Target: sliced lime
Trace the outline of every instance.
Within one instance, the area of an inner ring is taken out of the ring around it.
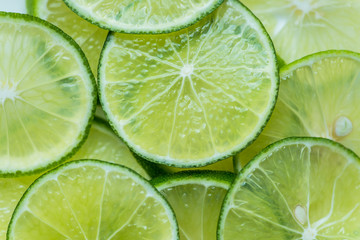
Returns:
[[[39,17],[48,21],[61,28],[64,32],[68,34],[79,44],[89,61],[92,70],[95,75],[97,75],[97,70],[100,54],[102,48],[108,33],[108,31],[102,29],[81,18],[69,9],[62,0],[27,0],[27,6],[29,14]]]
[[[180,235],[180,239],[185,240],[198,240],[202,239],[211,240],[216,240],[216,228],[220,212],[221,205],[227,191],[230,187],[231,182],[234,180],[233,174],[224,172],[208,171],[200,171],[196,172],[193,171],[189,172],[183,172],[172,175],[156,178],[151,181],[155,186],[165,197],[173,208],[179,224]]]
[[[259,133],[264,126],[274,106],[278,87],[278,75],[276,58],[270,38],[258,20],[238,0],[227,0],[212,14],[192,27],[172,34],[148,35],[111,34],[105,44],[99,67],[99,88],[102,105],[113,127],[133,151],[148,160],[178,167],[199,167],[224,159],[246,147]]]
[[[281,69],[281,86],[277,103],[273,115],[262,133],[259,137],[252,145],[236,156],[236,161],[238,166],[243,166],[263,148],[273,142],[287,137],[296,136],[308,136],[328,138],[339,142],[351,149],[356,153],[360,155],[360,147],[359,143],[360,133],[360,110],[355,103],[360,102],[360,95],[356,89],[360,89],[360,55],[349,51],[328,51],[311,55],[286,66]]]
[[[243,3],[258,16],[265,26],[274,42],[277,53],[288,63],[310,54],[321,51],[336,49],[345,49],[360,52],[360,20],[358,16],[360,9],[360,0],[350,0],[345,2],[341,0],[276,0],[271,1],[265,0],[242,0]]]
[[[228,158],[223,160],[206,166],[197,168],[178,168],[160,164],[158,166],[163,169],[167,172],[169,173],[173,173],[183,171],[188,171],[207,170],[214,170],[221,171],[234,172],[233,156]]]
[[[144,169],[137,161],[124,144],[103,121],[95,118],[90,130],[88,138],[80,149],[69,161],[80,159],[96,159],[121,164],[134,170],[146,179],[150,178],[149,174]],[[6,231],[8,224],[16,205],[25,191],[35,179],[39,177],[39,175],[34,176],[14,178],[0,178],[0,239],[5,239]]]
[[[275,240],[321,240],[332,239],[341,240],[345,239],[350,240],[360,239],[360,187],[360,159],[352,152],[341,145],[328,139],[314,138],[294,138],[283,140],[273,144],[258,155],[240,172],[225,198],[219,221],[218,236],[219,240],[245,239],[250,240],[264,239]]]
[[[90,128],[89,122],[92,118],[96,102],[96,91],[94,78],[84,55],[77,44],[56,27],[42,20],[26,15],[0,12],[0,51],[1,55],[0,62],[0,175],[7,175],[22,174],[37,171],[48,168],[54,164],[69,157],[84,140]]]
[[[120,239],[153,239],[162,240],[178,239],[178,230],[176,220],[173,212],[159,192],[144,179],[134,172],[122,166],[99,161],[84,160],[86,161],[74,161],[63,165],[37,179],[28,189],[17,206],[10,222],[8,232],[8,239],[30,240],[55,239],[107,239],[111,240]]]
[[[224,0],[167,0],[163,1],[153,0],[142,1],[136,0],[102,0],[98,1],[88,0],[64,0],[65,3],[77,14],[92,23],[102,28],[117,32],[132,33],[158,33],[173,32],[191,25],[195,23],[216,9]]]

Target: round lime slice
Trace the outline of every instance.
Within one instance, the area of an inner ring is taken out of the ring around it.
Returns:
[[[265,0],[242,0],[243,3],[258,16],[265,26],[274,42],[277,53],[288,63],[310,54],[321,51],[336,49],[343,49],[360,52],[360,21],[358,17],[360,9],[360,0],[350,0],[345,2],[341,0],[275,0],[271,1]]]
[[[134,152],[148,160],[177,167],[199,167],[227,158],[248,145],[260,132],[269,118],[275,103],[278,89],[278,75],[276,58],[270,38],[258,20],[238,0],[227,0],[212,14],[188,29],[169,34],[153,35],[133,35],[117,33],[111,34],[105,44],[99,66],[99,87],[101,103],[114,129]]]
[[[360,239],[360,187],[360,159],[352,152],[341,145],[328,139],[316,138],[293,138],[280,141],[265,149],[250,162],[238,175],[225,198],[220,217],[218,231],[218,240],[249,239],[247,240],[268,239],[286,240],[290,239],[307,240],[345,239],[350,240]]]
[[[89,0],[63,0],[77,15],[102,28],[117,32],[132,33],[148,33],[152,34],[157,33],[173,32],[191,25],[195,23],[216,9],[224,0],[167,0],[163,1],[153,0],[142,1],[126,0],[101,0],[97,1]]]
[[[174,213],[160,193],[142,177],[129,169],[119,165],[98,161],[84,160],[86,161],[73,161],[51,171],[39,178],[29,187],[17,206],[10,222],[7,237],[11,239],[25,239],[29,240],[62,239],[152,239],[165,240],[178,239],[178,229]]]
[[[179,226],[181,240],[198,240],[202,239],[211,240],[216,240],[216,228],[220,212],[222,202],[234,178],[233,174],[224,172],[208,171],[189,172],[183,172],[172,175],[156,178],[151,181],[167,200],[174,210]]]
[[[27,0],[27,5],[28,13],[41,18],[57,26],[72,37],[77,42],[84,52],[89,62],[91,68],[94,74],[97,75],[97,69],[101,51],[107,35],[108,31],[100,28],[83,19],[70,10],[62,0]]]
[[[339,142],[352,150],[359,155],[360,151],[359,139],[360,137],[360,123],[358,120],[360,116],[360,111],[355,104],[360,102],[360,96],[357,89],[360,89],[360,55],[349,51],[328,51],[311,55],[288,65],[281,69],[281,86],[277,103],[275,109],[271,118],[264,130],[259,137],[252,145],[236,156],[236,160],[238,168],[244,165],[263,148],[271,143],[286,137],[297,136],[307,136],[328,138]]]
[[[109,162],[120,164],[130,168],[138,173],[143,177],[147,179],[151,179],[149,175],[133,156],[125,145],[112,131],[108,126],[108,125],[101,120],[95,118],[90,130],[88,138],[80,149],[69,161],[80,159],[97,159]],[[13,178],[0,178],[0,239],[5,239],[6,232],[8,224],[16,205],[25,191],[35,179],[39,177],[39,175],[34,176]]]
[[[0,51],[1,55],[0,62],[0,175],[10,175],[41,171],[70,156],[81,144],[88,133],[96,102],[96,93],[95,82],[86,59],[78,45],[60,30],[54,26],[40,19],[26,15],[0,12]]]

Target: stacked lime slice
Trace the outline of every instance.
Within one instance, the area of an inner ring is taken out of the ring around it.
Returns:
[[[205,171],[199,171],[195,172],[183,172],[168,176],[160,177],[151,181],[155,186],[165,197],[174,210],[179,224],[180,235],[180,239],[195,240],[204,239],[209,240],[216,239],[216,228],[220,212],[220,208],[223,200],[233,180],[233,175],[225,172]]]
[[[295,239],[302,240],[349,239],[354,240],[360,238],[360,205],[359,201],[360,195],[360,159],[354,153],[337,143],[327,139],[305,138],[294,138],[280,141],[272,145],[263,151],[255,158],[240,172],[225,199],[219,221],[218,240],[247,239],[273,239],[282,240]]]
[[[278,0],[274,1],[262,0],[241,0],[247,6],[258,16],[265,26],[273,40],[278,54],[288,63],[310,54],[321,51],[335,49],[345,49],[355,51],[360,51],[360,21],[357,14],[360,10],[360,0],[343,1],[339,0]]]
[[[39,171],[67,158],[79,147],[88,133],[96,101],[95,82],[85,57],[78,45],[59,29],[42,20],[25,15],[0,12],[0,51],[2,55],[0,59],[0,175],[12,175]]]
[[[165,240],[178,239],[178,229],[174,214],[164,198],[144,179],[134,172],[122,166],[103,162],[86,160],[68,163],[38,178],[28,189],[20,201],[10,221],[7,238],[14,239],[40,240],[45,239],[154,239]]]
[[[360,102],[360,96],[357,91],[360,87],[360,54],[348,51],[328,51],[311,55],[288,65],[281,69],[281,86],[277,103],[273,114],[269,122],[260,136],[249,148],[237,155],[236,159],[239,169],[243,166],[256,154],[263,148],[269,144],[280,139],[292,136],[302,136],[323,137],[338,141],[354,151],[355,153],[360,154],[359,140],[360,134],[360,123],[357,121],[360,117],[360,110],[354,107],[354,103]]]
[[[153,35],[135,35],[112,33],[105,44],[99,66],[99,89],[102,106],[115,130],[133,151],[148,160],[178,167],[199,167],[224,159],[246,147],[259,133],[264,126],[273,108],[277,94],[278,82],[277,62],[272,44],[265,30],[257,19],[238,0],[227,0],[213,13],[190,28],[169,34]]]
[[[27,0],[27,6],[29,14],[36,16],[48,21],[62,29],[64,32],[68,34],[77,42],[84,52],[89,61],[92,70],[94,74],[97,74],[97,68],[101,50],[107,35],[108,31],[102,29],[84,20],[71,11],[62,0]]]

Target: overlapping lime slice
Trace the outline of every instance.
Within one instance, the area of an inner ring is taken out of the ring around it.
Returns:
[[[108,126],[108,125],[101,120],[95,118],[90,130],[89,135],[83,146],[80,149],[69,161],[81,159],[97,159],[109,162],[120,164],[130,168],[138,173],[144,178],[149,179],[149,175],[133,156],[125,145],[112,131]],[[6,232],[8,224],[16,205],[25,191],[35,179],[39,177],[39,175],[34,176],[14,178],[0,178],[0,239],[5,239]]]
[[[127,168],[117,165],[99,161],[84,160],[86,161],[76,161],[65,164],[38,178],[28,189],[17,206],[10,222],[7,238],[12,239],[42,240],[49,239],[107,239],[111,240],[120,239],[152,239],[165,240],[178,239],[178,228],[174,214],[166,201],[155,188],[139,175]]]
[[[156,178],[152,180],[152,182],[158,190],[162,193],[174,210],[176,216],[179,224],[180,235],[180,239],[185,240],[198,240],[202,239],[211,240],[216,240],[216,230],[222,202],[234,178],[233,174],[224,172],[208,171],[189,172],[183,172],[172,175]]]
[[[97,25],[102,28],[108,29],[112,31],[130,33],[163,33],[176,31],[191,25],[195,23],[216,9],[224,0],[160,0],[162,1],[155,0],[137,1],[129,0],[101,0],[97,1],[89,0],[63,0],[75,13],[92,23]]]
[[[71,155],[80,145],[88,133],[96,102],[96,96],[95,81],[85,57],[78,45],[60,30],[54,26],[40,19],[25,15],[0,12],[0,51],[1,55],[0,62],[0,175],[15,175],[38,171],[45,169]]]
[[[291,239],[304,240],[351,240],[360,239],[360,187],[360,159],[352,152],[341,145],[328,139],[314,138],[295,138],[283,140],[272,145],[263,151],[255,158],[240,172],[225,198],[219,222],[218,235],[219,240],[245,239],[250,240],[266,239],[273,240],[287,240]]]
[[[360,88],[360,54],[347,51],[327,51],[308,56],[286,66],[281,69],[281,86],[277,103],[273,114],[269,122],[257,140],[249,147],[236,156],[236,160],[238,168],[245,165],[249,160],[263,148],[273,142],[291,136],[308,136],[328,138],[339,142],[351,149],[356,153],[360,154],[359,140],[360,136],[360,111],[356,104],[360,101],[360,95],[357,90]]]
[[[265,26],[273,41],[278,54],[288,63],[313,53],[321,51],[336,49],[343,49],[360,52],[360,22],[358,15],[360,8],[360,0],[349,0],[345,2],[341,0],[242,0],[243,3],[253,11],[256,16],[258,16]]]
[[[189,171],[208,170],[212,170],[221,171],[234,172],[234,164],[233,157],[229,157],[229,158],[223,160],[206,166],[197,168],[181,168],[173,167],[166,165],[160,164],[157,166],[169,173],[174,173],[184,171]]]
[[[108,32],[96,26],[81,18],[69,9],[62,0],[27,0],[27,7],[29,14],[39,17],[48,21],[61,28],[64,32],[68,34],[77,42],[84,52],[89,61],[89,63],[94,74],[97,75],[97,70],[100,54],[102,48]]]
[[[212,14],[188,29],[169,34],[153,35],[133,35],[116,33],[110,35],[104,47],[99,68],[99,88],[102,105],[113,127],[116,131],[134,152],[148,160],[178,167],[199,167],[224,159],[246,147],[259,133],[266,123],[275,103],[278,85],[278,75],[276,58],[271,41],[259,21],[238,0],[227,0]]]

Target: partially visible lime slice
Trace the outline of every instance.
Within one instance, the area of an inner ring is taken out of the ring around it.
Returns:
[[[252,145],[236,156],[237,167],[243,166],[263,148],[273,142],[287,137],[296,136],[308,136],[328,138],[339,142],[351,149],[356,153],[360,155],[360,110],[355,103],[360,102],[360,95],[356,89],[360,89],[360,54],[348,51],[327,51],[308,56],[284,67],[281,70],[281,86],[277,103],[273,115],[264,130],[256,141]]]
[[[222,160],[213,164],[208,165],[203,167],[195,168],[178,168],[160,164],[158,166],[166,171],[166,172],[171,173],[179,172],[184,171],[189,171],[208,170],[214,170],[221,171],[234,172],[234,166],[233,157],[229,157],[229,158]]]
[[[165,197],[173,208],[179,224],[180,235],[180,239],[185,240],[198,240],[202,239],[211,240],[216,240],[216,228],[220,212],[221,205],[226,193],[234,179],[234,175],[226,172],[206,171],[200,171],[196,172],[193,171],[189,172],[183,172],[172,175],[156,178],[151,181],[155,186]]]
[[[149,175],[133,156],[125,145],[112,131],[103,121],[95,118],[90,130],[89,135],[83,146],[80,149],[69,161],[80,159],[97,159],[114,163],[121,164],[134,170],[146,179],[150,179]],[[39,177],[39,175],[34,176],[14,178],[0,178],[0,239],[5,239],[6,230],[11,217],[16,205],[25,191],[35,179]]]
[[[270,38],[258,20],[238,0],[227,0],[211,15],[190,28],[170,34],[148,35],[111,34],[105,44],[99,67],[99,88],[102,105],[114,129],[134,152],[146,159],[155,162],[178,167],[201,167],[229,157],[247,146],[261,131],[268,119],[275,103],[278,87],[278,75],[276,58]]]
[[[166,0],[162,1],[154,0],[150,0],[144,1],[140,0],[101,0],[97,1],[89,0],[64,0],[65,3],[77,14],[92,23],[102,28],[117,32],[132,33],[163,33],[176,31],[191,25],[195,23],[216,9],[224,0]]]
[[[308,55],[316,52],[334,49],[343,49],[360,52],[360,20],[358,16],[360,9],[360,0],[348,0],[344,2],[343,0],[242,0],[243,3],[258,16],[265,26],[274,42],[277,53],[288,63]]]
[[[0,175],[16,175],[44,170],[67,158],[81,145],[88,133],[96,102],[96,90],[94,78],[84,55],[78,45],[68,36],[54,26],[40,19],[26,15],[0,12],[0,153]]]
[[[31,240],[60,239],[150,239],[165,240],[178,239],[178,229],[174,213],[166,201],[156,189],[138,174],[122,166],[99,161],[84,160],[86,161],[74,161],[63,165],[40,177],[29,187],[16,208],[9,225],[7,239]]]
[[[102,29],[81,18],[70,10],[62,0],[27,0],[27,6],[29,14],[39,17],[48,21],[61,28],[64,32],[68,34],[79,44],[89,61],[92,70],[95,75],[97,75],[97,69],[100,56],[100,53],[108,33],[108,31]]]
[[[218,235],[219,240],[245,239],[250,240],[266,239],[273,240],[287,240],[291,239],[304,240],[323,240],[330,239],[341,240],[345,239],[350,240],[360,239],[360,185],[360,159],[352,152],[341,145],[328,139],[314,138],[294,138],[283,140],[275,143],[261,152],[240,172],[225,198],[222,208],[219,222]]]

